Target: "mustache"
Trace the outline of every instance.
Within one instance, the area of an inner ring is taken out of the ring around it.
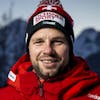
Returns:
[[[52,60],[57,60],[57,61],[61,59],[57,54],[49,55],[44,54],[42,55],[38,57],[37,56],[37,60],[46,59],[52,59],[50,60],[54,59]]]

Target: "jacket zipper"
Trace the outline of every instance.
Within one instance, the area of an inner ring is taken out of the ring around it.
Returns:
[[[44,80],[39,80],[39,93],[40,95],[43,99],[44,100],[44,93],[43,86]]]
[[[40,83],[39,86],[40,91],[38,92],[40,92],[40,96],[43,96],[43,83]]]

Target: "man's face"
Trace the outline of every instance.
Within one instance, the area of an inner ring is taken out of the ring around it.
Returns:
[[[59,71],[60,70],[66,66],[67,68],[66,64],[67,65],[69,61],[69,46],[68,42],[65,37],[63,33],[60,31],[53,28],[43,28],[35,32],[32,36],[30,40],[29,47],[29,51],[30,59],[32,63],[33,68],[36,73],[38,73],[39,77],[41,78],[46,77],[48,78],[56,75]]]

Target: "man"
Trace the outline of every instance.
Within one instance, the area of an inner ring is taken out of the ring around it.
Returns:
[[[74,40],[73,27],[73,21],[71,17],[68,13],[64,11],[60,2],[61,1],[53,0],[45,0],[41,1],[37,9],[31,17],[29,18],[26,31],[26,41],[27,53],[20,58],[15,65],[14,65],[9,73],[7,83],[9,84],[5,87],[0,89],[0,100],[99,100],[100,98],[100,82],[99,78],[96,73],[92,72],[88,67],[86,63],[83,59],[79,57],[75,57],[73,53],[73,45],[72,45]]]

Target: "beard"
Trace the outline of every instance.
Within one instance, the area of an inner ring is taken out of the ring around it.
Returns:
[[[49,73],[45,75],[41,72],[39,67],[38,66],[34,66],[33,68],[39,78],[45,79],[49,79],[51,77],[53,77],[49,75]]]
[[[53,74],[49,73],[44,74],[43,72],[39,67],[39,65],[32,65],[33,69],[39,78],[45,79],[46,80],[58,77],[59,75],[63,74],[68,71],[67,65],[65,66],[61,66],[57,69],[56,70]]]
[[[68,62],[64,60],[60,60],[62,59],[55,53],[54,54],[47,56],[49,55],[43,55],[38,57],[37,55],[36,61],[33,61],[30,56],[30,59],[32,63],[33,70],[37,75],[39,78],[45,79],[49,79],[58,77],[60,75],[65,73],[68,69],[67,66],[68,68],[68,64],[69,60]],[[55,62],[57,61],[58,62],[57,66],[54,66],[54,69],[50,67],[46,67],[46,71],[48,72],[44,72],[44,71],[43,67],[42,69],[39,63],[39,61],[44,60],[42,59],[47,57],[51,57]]]

